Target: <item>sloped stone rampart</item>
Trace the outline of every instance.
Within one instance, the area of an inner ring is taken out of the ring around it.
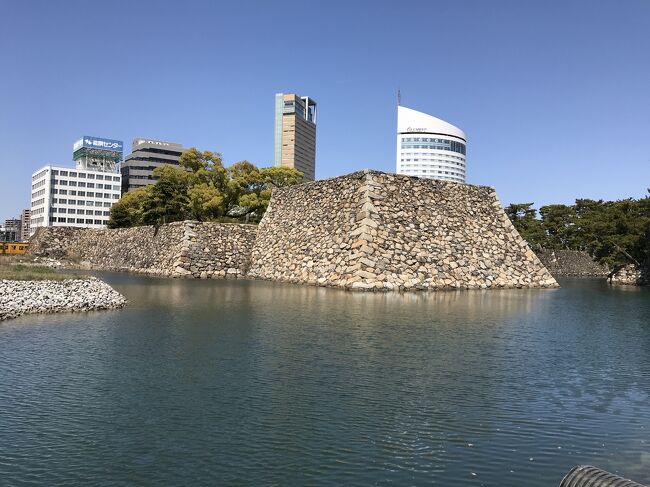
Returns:
[[[540,260],[554,277],[605,277],[609,275],[609,270],[606,266],[599,264],[585,251],[565,250],[557,250],[543,249],[535,252]]]
[[[146,226],[118,229],[82,229],[67,227],[49,227],[40,229],[30,241],[31,247],[30,252],[35,255],[72,260],[83,266],[104,270],[127,271],[174,277],[242,277],[249,266],[249,259],[256,233],[256,225],[220,223],[205,223],[186,221],[172,223],[158,227]]]
[[[492,188],[416,178],[373,171],[363,171],[344,176],[275,191],[270,205],[260,225],[248,276],[257,278],[365,290],[524,287],[556,287],[557,283],[512,225]]]
[[[276,190],[260,226],[186,221],[160,226],[110,230],[55,228],[42,229],[32,240],[32,252],[37,255],[76,259],[98,269],[131,271],[178,277],[244,277],[363,290],[417,290],[528,287],[556,287],[556,281],[517,232],[504,212],[492,188],[416,178],[372,171],[362,171],[340,177]]]

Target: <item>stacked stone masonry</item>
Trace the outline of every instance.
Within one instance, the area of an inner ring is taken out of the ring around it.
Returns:
[[[181,222],[160,226],[110,230],[76,230],[68,228],[44,228],[32,239],[32,252],[37,255],[75,259],[93,268],[139,272],[178,277],[245,277],[359,290],[421,290],[528,287],[557,287],[556,281],[517,232],[504,212],[492,188],[416,178],[373,171],[362,171],[344,176],[276,190],[266,213],[259,225]]]
[[[606,277],[609,273],[608,267],[597,263],[593,259],[587,252],[583,251],[542,249],[536,253],[540,260],[554,277],[566,277],[570,276],[579,277]]]
[[[275,191],[270,205],[260,225],[248,275],[255,278],[364,290],[416,290],[531,287],[556,287],[557,283],[512,225],[492,188],[417,178],[371,171],[363,171],[344,176]]]
[[[641,286],[650,284],[650,265],[646,268],[640,268],[631,264],[620,269],[610,277],[610,281],[612,284],[631,285],[637,285]]]
[[[216,223],[204,223],[187,221],[162,225],[157,228],[151,226],[100,230],[63,227],[50,227],[41,229],[31,240],[31,251],[34,255],[65,259],[77,262],[80,266],[113,271],[126,271],[174,277],[218,278],[223,277],[243,277],[246,272],[257,229],[255,225]]]

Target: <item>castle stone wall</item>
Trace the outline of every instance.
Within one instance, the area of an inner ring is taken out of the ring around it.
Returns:
[[[610,283],[624,285],[635,285],[642,286],[650,284],[650,265],[648,268],[640,267],[631,264],[621,268],[610,277]]]
[[[554,277],[605,277],[609,275],[609,270],[606,266],[599,264],[585,251],[563,250],[555,250],[543,249],[536,252],[540,260]]]
[[[67,227],[47,227],[39,230],[31,240],[31,253],[35,255],[67,259],[85,267],[117,271],[126,271],[176,277],[239,277],[245,275],[256,233],[256,225],[205,223],[186,221],[172,223],[158,227],[146,226],[118,229],[83,229]]]
[[[554,287],[558,284],[517,232],[504,212],[492,188],[416,178],[373,171],[362,171],[345,176],[277,190],[260,225],[248,275],[255,278],[366,290],[525,287]]]
[[[373,171],[361,171],[344,176],[276,190],[260,225],[204,223],[188,221],[153,227],[106,230],[48,228],[40,230],[31,242],[33,254],[76,260],[91,268],[140,272],[177,277],[245,277],[362,290],[416,290],[533,287],[556,287],[556,281],[517,232],[504,212],[493,188],[416,178]]]

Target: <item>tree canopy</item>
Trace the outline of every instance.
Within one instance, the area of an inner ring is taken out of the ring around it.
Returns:
[[[146,224],[155,225],[188,219],[203,221],[239,221],[256,222],[260,220],[268,205],[273,189],[297,184],[302,181],[302,173],[292,168],[284,167],[259,168],[247,161],[240,161],[227,168],[223,166],[220,154],[191,148],[184,152],[180,158],[180,166],[166,165],[156,168],[154,172],[156,183],[140,189],[126,193],[112,207],[108,226],[112,228],[127,227]]]
[[[617,201],[609,201],[585,199],[577,199],[574,205],[564,205],[558,204],[543,206],[539,209],[539,217],[532,203],[512,204],[505,208],[507,214],[524,239],[534,248],[581,250],[587,251],[599,262],[615,267],[629,263],[642,263],[650,261],[650,189],[647,197],[638,199],[631,198]]]

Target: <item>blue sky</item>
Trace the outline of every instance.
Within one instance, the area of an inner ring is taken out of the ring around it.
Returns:
[[[396,91],[401,88],[403,105],[434,115],[461,127],[468,134],[468,182],[496,187],[502,202],[570,203],[577,197],[613,199],[644,196],[650,177],[650,0],[552,1],[516,0],[392,1],[204,2],[192,1],[0,1],[0,219],[13,216],[29,205],[31,172],[48,163],[71,165],[72,143],[84,134],[123,140],[128,150],[134,137],[152,137],[221,152],[227,165],[245,158],[260,166],[272,165],[274,93],[293,92],[314,97],[318,103],[317,178],[326,178],[365,168],[395,171]]]

